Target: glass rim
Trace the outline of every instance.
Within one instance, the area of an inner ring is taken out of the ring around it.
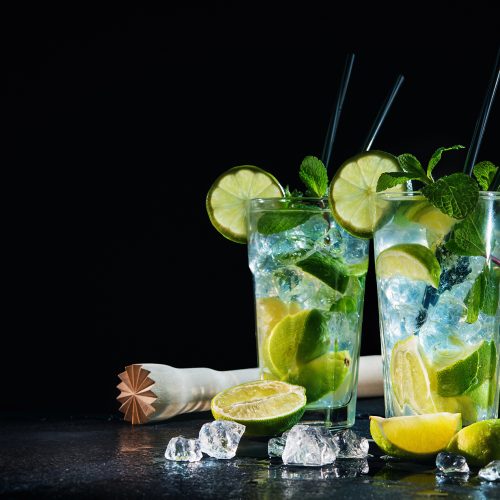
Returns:
[[[377,197],[381,198],[388,201],[398,201],[408,199],[414,199],[417,201],[425,200],[426,198],[421,191],[406,191],[404,192],[380,192],[376,193]],[[479,191],[479,199],[485,199],[500,200],[500,192],[496,191]]]
[[[299,200],[308,201],[329,201],[329,196],[319,197],[307,197],[263,197],[251,198],[248,200],[249,202],[260,201],[264,202],[281,201],[295,201]]]

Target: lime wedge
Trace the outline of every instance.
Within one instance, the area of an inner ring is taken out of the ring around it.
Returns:
[[[461,359],[455,360],[451,364],[436,370],[436,385],[438,394],[442,396],[457,396],[473,390],[479,386],[486,380],[493,377],[496,367],[496,347],[494,341],[483,341],[479,345],[474,346],[464,353]]]
[[[474,423],[460,430],[451,440],[447,448],[448,451],[462,455],[466,458],[469,464],[481,467],[493,460],[500,460],[500,419],[491,419]]]
[[[406,214],[408,220],[419,224],[434,232],[440,239],[450,232],[457,220],[442,212],[427,201],[424,201],[418,204],[418,207],[412,207]]]
[[[256,166],[244,165],[231,168],[218,177],[209,190],[206,200],[206,207],[210,220],[215,228],[226,238],[239,243],[247,243],[247,225],[246,204],[248,200],[255,198],[280,198],[284,196],[284,190],[274,176]]]
[[[457,413],[433,413],[435,414],[384,418],[370,415],[370,432],[377,445],[387,454],[401,458],[426,459],[444,450],[452,438],[461,428],[461,415]]]
[[[279,381],[255,381],[234,386],[219,393],[212,399],[211,410],[215,419],[231,420],[246,426],[245,435],[263,436],[274,435],[286,431],[298,422],[304,413],[306,402],[305,389],[302,387]]]
[[[430,379],[424,361],[420,355],[418,348],[418,340],[416,336],[411,336],[406,339],[396,343],[392,350],[390,365],[391,384],[394,397],[399,407],[403,410],[405,405],[411,408],[413,412],[418,414],[433,413],[437,411],[432,396]]]
[[[423,245],[415,244],[400,244],[388,248],[381,252],[378,256],[375,263],[377,276],[380,278],[389,278],[398,275],[414,280],[423,281],[438,289],[441,270],[439,263],[433,252]]]
[[[351,365],[351,358],[348,351],[340,351],[336,352],[329,352],[303,365],[299,368],[298,375],[289,381],[302,386],[306,389],[307,402],[311,403],[321,398],[328,393],[336,391],[344,381],[348,373]]]
[[[330,343],[326,320],[320,310],[311,309],[285,316],[272,330],[267,343],[267,354],[266,358],[269,362],[269,367],[276,376],[283,379],[297,373],[299,366],[327,352]]]
[[[333,214],[339,224],[350,233],[356,236],[364,238],[371,238],[376,224],[383,214],[383,202],[376,198],[376,187],[379,176],[385,172],[396,172],[402,170],[396,158],[389,154],[378,151],[362,153],[347,160],[337,171],[330,185],[329,192],[329,198]],[[404,191],[404,186],[397,186],[387,191]]]

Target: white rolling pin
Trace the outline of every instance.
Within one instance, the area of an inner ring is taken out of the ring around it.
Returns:
[[[207,368],[176,368],[167,365],[144,363],[127,366],[124,372],[118,374],[121,381],[117,387],[121,391],[117,399],[121,404],[120,411],[124,413],[124,419],[134,424],[141,424],[164,420],[183,413],[210,410],[210,400],[219,392],[232,386],[258,379],[259,375],[257,368],[226,371],[219,371]],[[382,362],[380,355],[360,357],[358,384],[358,397],[373,397],[383,395]]]

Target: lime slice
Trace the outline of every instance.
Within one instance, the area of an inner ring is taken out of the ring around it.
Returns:
[[[402,170],[396,158],[389,154],[377,151],[362,153],[347,160],[339,169],[334,176],[329,189],[329,198],[333,214],[339,224],[350,233],[356,236],[364,238],[371,238],[376,224],[383,214],[384,202],[377,200],[376,191],[377,182],[380,175],[385,172],[396,172]],[[404,186],[393,187],[389,191],[404,191]]]
[[[336,352],[329,352],[303,365],[299,368],[298,375],[288,381],[303,386],[306,390],[307,402],[311,403],[321,398],[328,393],[336,391],[344,381],[349,371],[351,364],[351,358],[348,351],[340,351]]]
[[[277,376],[282,379],[292,376],[298,372],[299,366],[312,360],[327,352],[330,343],[326,321],[321,311],[314,309],[302,311],[296,314],[289,315],[282,319],[272,330],[267,343],[267,358],[272,372]]]
[[[448,451],[462,455],[466,458],[469,464],[481,467],[493,460],[500,460],[500,419],[491,419],[474,423],[460,430],[451,440],[447,448]]]
[[[433,413],[435,414],[384,418],[370,415],[370,432],[375,442],[386,454],[402,458],[421,459],[426,459],[444,450],[452,438],[461,428],[461,415],[457,413]]]
[[[436,408],[432,396],[430,379],[424,361],[420,355],[418,348],[418,340],[416,336],[411,336],[406,339],[396,343],[392,350],[390,365],[391,385],[394,397],[399,407],[403,410],[405,406],[409,407],[415,413],[419,414],[432,413],[436,412]]]
[[[415,244],[399,244],[386,249],[379,254],[376,260],[376,273],[379,278],[390,278],[397,275],[405,277],[414,280],[423,281],[438,289],[441,270],[439,263],[433,252],[423,245]]]
[[[406,213],[408,220],[419,224],[434,232],[440,239],[450,232],[457,220],[442,212],[427,201],[424,201],[418,204],[418,207],[414,207]]]
[[[256,299],[256,309],[259,328],[268,335],[272,330],[276,324],[289,314],[294,314],[300,311],[300,305],[296,302],[285,303],[278,297],[265,297]]]
[[[349,271],[346,265],[339,260],[329,255],[319,252],[314,252],[305,258],[296,262],[296,265],[304,271],[314,276],[333,289],[343,293],[346,291],[349,281]]]
[[[482,341],[479,346],[474,346],[464,353],[461,359],[457,360],[446,366],[436,370],[436,387],[439,395],[448,397],[461,395],[478,387],[486,380],[494,376],[496,365],[496,349],[494,341]]]
[[[298,422],[304,413],[306,403],[305,388],[279,381],[254,381],[235,386],[218,393],[211,401],[211,410],[215,419],[219,419],[235,421],[246,426],[245,435],[263,436],[274,435],[286,431]]]
[[[239,243],[247,243],[247,225],[246,204],[248,200],[255,198],[280,198],[284,196],[284,190],[274,176],[256,166],[244,165],[231,168],[218,177],[209,190],[206,201],[206,207],[210,220],[215,228],[226,238]]]

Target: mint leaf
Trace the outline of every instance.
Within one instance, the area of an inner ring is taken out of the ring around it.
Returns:
[[[316,157],[312,156],[306,156],[300,165],[299,176],[311,194],[318,197],[322,197],[326,194],[328,186],[328,177],[326,169],[322,161]]]
[[[485,265],[483,270],[484,282],[484,289],[480,307],[485,314],[492,316],[496,315],[498,306],[500,291],[500,269]]]
[[[427,170],[427,176],[432,180],[432,172],[437,164],[441,159],[443,152],[453,150],[464,149],[464,146],[460,145],[455,145],[447,148],[445,147],[441,147],[436,150],[433,154],[431,158],[428,163]]]
[[[485,243],[483,239],[485,233],[486,215],[482,206],[478,204],[474,211],[466,218],[455,225],[450,238],[445,245],[448,250],[458,255],[471,256],[484,256],[486,252]]]
[[[482,300],[483,300],[485,278],[482,271],[477,277],[467,295],[465,298],[464,302],[467,308],[467,314],[466,321],[471,324],[476,322],[478,318]]]
[[[379,178],[377,182],[377,192],[383,191],[394,186],[405,183],[410,180],[417,178],[409,174],[402,172],[392,172],[388,173],[382,173]]]
[[[291,211],[287,212],[281,211],[276,212],[269,212],[262,215],[257,222],[257,231],[264,235],[268,235],[288,230],[305,223],[311,216],[315,215],[314,211],[309,212],[303,211]]]
[[[398,159],[399,163],[404,172],[412,176],[412,179],[419,180],[425,184],[427,184],[430,182],[426,175],[426,174],[419,161],[416,157],[410,154],[407,153],[400,155],[399,154]]]
[[[476,178],[479,185],[482,190],[487,191],[492,182],[499,167],[495,166],[492,162],[488,161],[484,161],[477,164],[473,167],[473,173]]]
[[[346,265],[339,260],[327,254],[315,252],[307,257],[297,262],[296,265],[304,271],[314,276],[332,288],[342,293],[346,291],[349,281],[349,273]]]
[[[422,193],[433,205],[444,213],[456,219],[463,219],[476,208],[479,195],[479,191],[477,183],[470,177],[463,173],[456,173],[442,177],[435,182],[427,185],[422,188]]]

